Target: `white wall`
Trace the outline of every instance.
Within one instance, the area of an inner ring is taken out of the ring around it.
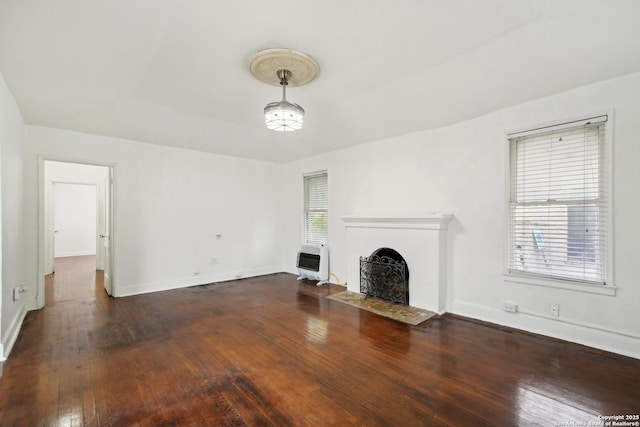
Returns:
[[[24,250],[23,173],[23,154],[22,156],[24,125],[19,110],[1,74],[0,76],[0,131],[1,205],[2,226],[1,233],[1,270],[1,290],[0,294],[2,311],[0,325],[1,336],[0,351],[0,360],[4,359],[10,350],[16,338],[26,312],[25,307],[25,297],[18,301],[13,301],[13,289],[21,284],[24,278],[23,263]]]
[[[54,186],[54,195],[55,243],[55,257],[83,256],[96,254],[97,208],[97,187],[93,185],[72,184],[57,182]]]
[[[38,251],[38,228],[44,226],[38,218],[38,158],[114,165],[114,228],[111,238],[115,253],[113,281],[115,297],[200,284],[246,276],[272,273],[282,270],[281,252],[273,250],[278,247],[279,201],[278,175],[281,167],[273,163],[242,159],[35,126],[27,126],[27,144],[25,154],[25,183],[29,191],[26,220],[28,225],[29,287],[36,288],[40,279],[36,262]],[[212,264],[212,257],[218,257],[218,263]]]
[[[286,226],[283,238],[288,271],[294,271],[295,254],[301,242],[302,228],[302,173],[328,168],[330,200],[329,238],[331,271],[343,280],[346,276],[346,232],[340,216],[361,213],[452,212],[455,217],[449,227],[447,311],[552,336],[640,358],[640,310],[636,307],[640,297],[639,277],[640,205],[636,188],[640,180],[640,147],[637,136],[640,132],[640,103],[636,95],[640,92],[640,72],[495,112],[479,118],[441,129],[416,133],[348,148],[286,165],[283,170],[282,193],[287,196],[282,209]],[[605,112],[616,109],[612,123],[614,136],[614,262],[615,283],[619,288],[615,297],[568,290],[505,282],[503,275],[505,265],[507,148],[506,133],[544,123]],[[517,303],[519,307],[536,315],[506,313],[501,308],[504,300]],[[560,304],[560,318],[556,320],[544,318],[549,303]]]

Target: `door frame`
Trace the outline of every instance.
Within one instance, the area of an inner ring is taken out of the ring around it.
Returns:
[[[106,188],[106,197],[110,197],[109,203],[111,212],[110,217],[110,243],[107,256],[110,258],[110,265],[111,285],[112,295],[117,295],[115,278],[115,255],[117,252],[117,245],[115,235],[115,220],[114,216],[116,203],[116,189],[117,166],[115,163],[103,162],[56,156],[38,155],[38,258],[37,262],[38,266],[38,281],[36,297],[36,308],[39,309],[43,308],[45,304],[45,282],[44,277],[46,273],[46,267],[47,255],[45,243],[45,236],[48,229],[45,223],[46,218],[45,207],[45,162],[48,161],[80,164],[94,166],[106,167],[110,169],[111,180],[110,185],[111,189]]]

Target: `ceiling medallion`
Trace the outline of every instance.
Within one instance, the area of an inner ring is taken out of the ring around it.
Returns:
[[[261,50],[252,56],[250,62],[250,71],[255,78],[267,84],[282,86],[283,96],[281,101],[269,103],[264,109],[265,122],[268,129],[279,131],[295,131],[302,127],[305,111],[300,105],[286,101],[286,86],[302,86],[314,80],[319,72],[319,67],[316,61],[308,55],[294,50],[281,48]]]

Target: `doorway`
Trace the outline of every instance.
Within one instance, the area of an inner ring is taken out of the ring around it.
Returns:
[[[58,258],[97,255],[97,230],[99,219],[97,213],[98,209],[97,188],[96,184],[76,184],[54,181],[52,199],[53,205],[54,239],[54,260]]]
[[[60,298],[67,300],[76,298],[84,298],[99,291],[112,295],[112,265],[113,249],[111,231],[113,227],[112,213],[113,183],[113,166],[41,159],[40,225],[39,240],[41,259],[39,264],[41,273],[36,305],[40,308]],[[88,289],[83,293],[70,277],[82,277],[85,284],[90,282],[92,289]],[[58,283],[54,294],[53,283]],[[91,275],[91,279],[87,281],[87,274]]]

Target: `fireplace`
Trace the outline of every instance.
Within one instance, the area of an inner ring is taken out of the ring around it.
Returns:
[[[392,302],[407,305],[409,305],[409,270],[406,262],[402,255],[395,250],[387,247],[376,249],[369,257],[360,257],[360,293]]]
[[[407,296],[409,305],[440,313],[446,312],[447,298],[446,258],[447,250],[447,226],[454,216],[444,213],[424,213],[415,215],[350,215],[341,217],[346,229],[347,252],[346,256],[347,270],[347,288],[353,292],[359,292],[361,283],[360,258],[369,254],[373,254],[380,248],[392,249],[403,257],[407,268],[411,267],[411,277],[407,279]],[[387,252],[376,256],[389,256]]]

